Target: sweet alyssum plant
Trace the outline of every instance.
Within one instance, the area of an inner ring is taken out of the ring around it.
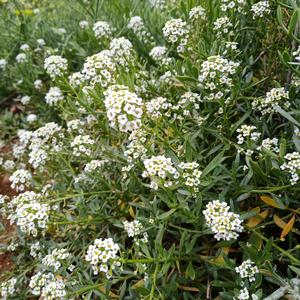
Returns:
[[[14,197],[0,196],[1,213],[17,227],[9,245],[3,245],[3,251],[12,251],[16,268],[1,275],[0,295],[4,299],[162,299],[230,299],[241,300],[278,299],[276,295],[298,299],[299,251],[298,243],[300,150],[298,42],[299,38],[299,3],[295,1],[194,0],[184,1],[161,0],[59,1],[41,3],[39,9],[27,3],[1,3],[3,19],[14,16],[14,24],[1,48],[5,54],[0,61],[2,93],[16,92],[15,102],[21,109],[20,127],[2,135],[3,139],[11,142],[12,152],[2,155],[1,168],[10,174],[11,186],[18,192]],[[14,39],[18,42],[13,52],[7,49]],[[15,28],[21,28],[20,35],[12,35]]]

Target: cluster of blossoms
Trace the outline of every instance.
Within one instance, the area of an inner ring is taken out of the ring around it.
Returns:
[[[62,265],[62,261],[67,259],[70,258],[71,254],[69,253],[67,249],[61,248],[63,249],[55,248],[51,253],[51,254],[46,255],[42,260],[42,264],[46,266],[54,269],[54,271],[57,271]]]
[[[206,208],[203,212],[207,225],[210,227],[214,234],[214,237],[218,240],[228,240],[237,239],[239,233],[243,231],[242,222],[239,215],[229,211],[230,207],[224,202],[220,202],[219,200],[215,200],[207,204]]]
[[[104,164],[108,162],[107,160],[93,160],[91,161],[85,165],[84,170],[85,173],[91,173],[97,170],[102,168],[104,165]]]
[[[147,243],[148,241],[148,236],[147,232],[142,233],[142,232],[144,229],[144,227],[140,221],[136,220],[130,222],[126,220],[126,221],[123,222],[124,229],[129,237],[133,237],[134,238],[134,242],[138,245],[141,243],[139,242]],[[142,236],[142,237],[139,236],[143,235]]]
[[[20,141],[21,148],[18,150],[22,151],[21,147],[26,148],[26,145],[29,144],[28,147],[30,149],[29,158],[29,162],[35,169],[39,168],[42,170],[44,165],[48,159],[51,151],[55,152],[59,152],[62,148],[62,144],[61,140],[64,136],[62,131],[62,127],[53,122],[51,122],[46,124],[42,127],[33,132],[29,132],[23,133],[25,141],[22,143],[21,138]]]
[[[87,81],[92,88],[97,84],[100,84],[101,87],[106,87],[111,84],[115,82],[114,76],[116,67],[111,57],[107,51],[103,51],[87,58],[84,64],[81,74],[83,75],[79,75],[80,73],[75,73],[77,78],[76,79],[77,83],[81,84],[83,81]]]
[[[150,6],[156,9],[161,10],[162,10],[166,8],[166,0],[149,0],[149,2]]]
[[[172,106],[173,115],[174,119],[181,120],[183,120],[185,117],[192,116],[193,109],[194,109],[198,110],[200,106],[199,105],[202,100],[200,95],[195,93],[189,92],[185,92],[180,98],[177,104]]]
[[[221,10],[225,12],[231,10],[239,12],[243,12],[244,8],[246,4],[246,0],[222,0],[221,3]]]
[[[84,130],[83,128],[85,124],[86,123],[82,120],[78,119],[74,119],[69,121],[68,121],[66,125],[67,125],[67,130],[68,132],[72,132],[74,131],[80,133],[78,134],[83,134]]]
[[[255,274],[259,274],[259,270],[257,266],[249,259],[245,260],[247,261],[243,261],[243,263],[239,266],[235,268],[235,271],[239,274],[242,279],[248,279],[250,283],[255,281]]]
[[[50,88],[45,97],[45,101],[48,105],[53,106],[54,106],[59,102],[64,100],[64,97],[62,91],[57,87],[50,87]]]
[[[199,164],[195,162],[187,163],[181,162],[178,166],[183,172],[182,176],[185,182],[184,182],[186,186],[191,187],[193,188],[194,192],[198,192],[199,191],[200,179],[202,173],[199,169]]]
[[[147,170],[142,173],[142,177],[147,178],[148,176],[151,180],[150,187],[156,190],[158,189],[158,183],[162,184],[166,187],[170,187],[174,185],[174,183],[176,184],[179,182],[174,182],[174,178],[176,181],[180,176],[171,159],[161,155],[158,156],[153,156],[150,158],[143,161],[144,165],[146,169]]]
[[[134,56],[134,51],[132,43],[127,39],[123,37],[119,37],[121,38],[115,38],[111,41],[109,49],[112,57],[117,64],[126,68],[130,63]]]
[[[27,61],[27,57],[25,53],[19,53],[16,57],[17,64],[18,63],[25,63]]]
[[[184,51],[188,41],[189,37],[189,33],[190,29],[188,24],[184,21],[181,19],[173,19],[168,21],[167,21],[163,29],[163,34],[165,38],[169,43],[174,44],[178,44],[177,49],[178,52],[181,53]]]
[[[64,74],[68,67],[67,60],[60,56],[55,55],[47,57],[44,62],[44,67],[48,75],[53,79],[57,77],[61,76]]]
[[[34,81],[34,88],[39,91],[42,89],[43,85],[43,84],[42,80],[38,79]]]
[[[299,181],[300,165],[300,153],[298,152],[292,152],[294,153],[289,153],[285,155],[285,158],[286,162],[280,166],[282,170],[287,170],[290,174],[291,176],[290,181],[292,185],[294,185]]]
[[[28,191],[21,194],[12,198],[11,204],[14,208],[14,211],[7,217],[12,221],[10,222],[15,222],[19,226],[21,231],[28,235],[37,236],[39,229],[42,233],[45,231],[49,217],[50,207],[47,203],[41,203],[42,195],[31,191]]]
[[[0,59],[0,70],[5,70],[7,65],[7,61],[4,59]]]
[[[79,87],[81,84],[85,82],[85,76],[80,72],[77,72],[73,73],[68,77],[69,83],[73,88]]]
[[[122,168],[122,172],[128,172],[134,167],[134,163],[138,158],[145,159],[146,159],[147,148],[146,150],[145,145],[145,144],[147,140],[146,137],[146,132],[142,129],[141,128],[132,132],[128,138],[129,142],[124,152],[124,156],[126,157],[128,164],[128,166]],[[126,177],[125,173],[124,176]]]
[[[220,56],[212,56],[202,63],[201,68],[199,72],[200,74],[198,78],[200,87],[206,89],[209,94],[204,96],[204,100],[218,100],[222,98],[229,92],[230,92],[230,88],[233,84],[232,77],[236,72],[239,63],[234,62],[226,59]]]
[[[170,112],[168,112],[172,106],[172,105],[166,98],[162,97],[157,97],[147,102],[146,107],[148,115],[152,118],[158,118],[164,115],[165,116],[170,116]]]
[[[219,37],[223,36],[225,34],[231,34],[233,33],[229,30],[233,27],[233,25],[230,21],[230,19],[226,16],[218,18],[214,23],[214,25],[213,29]]]
[[[238,130],[237,128],[237,132],[240,134],[237,137],[238,141],[236,142],[241,145],[242,144],[246,141],[245,140],[257,141],[261,135],[262,134],[254,130],[258,129],[255,127],[257,126],[247,125],[243,124]]]
[[[30,245],[30,255],[34,258],[38,258],[36,257],[41,258],[42,256],[42,252],[41,254],[42,247],[40,242],[38,241]]]
[[[28,104],[30,102],[31,98],[30,96],[24,95],[26,96],[22,96],[20,99],[20,102],[24,105]]]
[[[104,91],[105,98],[104,102],[106,109],[107,116],[111,126],[114,128],[119,128],[120,131],[125,132],[132,131],[138,129],[141,125],[141,119],[143,112],[143,100],[134,93],[130,92],[126,86],[116,85],[110,87],[105,93]]]
[[[130,19],[128,25],[127,23],[127,28],[133,31],[136,36],[144,43],[147,45],[154,45],[154,40],[151,34],[147,29],[141,17],[139,16],[135,16]]]
[[[250,300],[251,298],[250,299],[250,294],[248,288],[246,287],[245,286],[242,290],[241,289],[237,298],[234,298],[234,300]],[[253,297],[256,295],[253,296],[252,294],[252,299],[254,300],[257,298]]]
[[[105,275],[109,278],[110,276],[108,266],[109,268],[109,264],[112,270],[117,266],[119,266],[119,262],[117,261],[118,257],[117,253],[118,253],[120,249],[119,245],[115,243],[110,237],[106,239],[96,239],[93,245],[90,245],[88,249],[85,257],[86,261],[90,262],[95,275],[97,275],[99,271],[107,274]]]
[[[164,65],[168,65],[172,62],[172,58],[168,57],[167,50],[167,48],[163,46],[156,46],[151,50],[149,54],[152,59],[158,64]]]
[[[251,11],[253,14],[253,19],[262,18],[266,15],[271,13],[269,1],[260,1],[257,3],[252,5],[251,10]]]
[[[91,147],[91,146],[95,144],[95,140],[94,140],[88,135],[79,135],[74,138],[70,145],[72,149],[74,155],[77,156],[85,155],[90,156],[92,152]]]
[[[89,22],[85,20],[81,20],[79,23],[79,27],[82,29],[87,29],[89,26]]]
[[[5,300],[7,299],[15,293],[15,287],[17,280],[17,279],[13,277],[13,278],[10,279],[1,283],[0,286],[0,291],[1,299]]]
[[[288,100],[289,98],[289,93],[284,90],[286,89],[282,88],[274,88],[270,90],[272,91],[267,92],[266,97],[256,99],[252,104],[253,108],[259,110],[263,116],[264,115],[269,114],[275,111],[277,105],[278,106],[281,104],[284,108],[289,108],[290,104]]]
[[[93,26],[93,30],[96,38],[99,39],[109,40],[112,36],[113,34],[113,30],[109,23],[104,21],[97,21]]]
[[[268,138],[263,140],[261,146],[256,149],[258,150],[265,149],[271,151],[276,152],[274,153],[279,153],[279,149],[280,150],[278,146],[278,142],[279,142],[277,138],[273,138],[273,139]]]
[[[17,191],[24,191],[26,187],[29,187],[31,182],[32,176],[32,174],[27,170],[20,169],[20,170],[15,171],[9,178],[11,182],[11,187]]]
[[[67,298],[65,298],[67,294],[65,284],[63,280],[55,277],[52,273],[45,273],[39,272],[30,278],[29,286],[32,290],[32,294],[38,296],[40,295],[42,299],[48,300],[65,299]]]
[[[189,20],[193,22],[198,21],[205,21],[207,18],[205,9],[202,6],[198,5],[200,6],[193,7],[189,12]]]

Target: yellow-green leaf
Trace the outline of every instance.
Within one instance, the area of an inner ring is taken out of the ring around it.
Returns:
[[[268,210],[265,210],[263,211],[257,216],[250,218],[249,219],[246,225],[251,228],[252,228],[258,225],[259,224],[268,216],[269,212]]]
[[[281,240],[284,239],[285,236],[290,232],[294,225],[295,221],[295,216],[294,214],[288,223],[287,223],[282,232],[280,238]]]
[[[260,199],[265,203],[270,206],[277,208],[280,208],[280,205],[272,198],[268,196],[264,195],[265,196],[260,196]]]
[[[284,229],[287,223],[280,218],[280,217],[275,214],[273,218],[274,219],[274,223],[279,227],[283,229]]]

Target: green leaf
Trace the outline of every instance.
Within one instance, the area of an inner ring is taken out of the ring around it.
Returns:
[[[294,31],[298,22],[299,16],[299,11],[297,10],[295,10],[291,18],[288,26],[288,30],[289,34],[293,34]]]
[[[300,126],[300,123],[296,120],[287,112],[280,107],[278,106],[276,106],[275,109],[276,111],[291,122],[295,125]]]
[[[173,209],[171,209],[171,210],[164,213],[156,217],[156,219],[161,220],[167,219],[167,218],[173,214],[176,210],[175,208]]]
[[[224,151],[222,151],[209,163],[203,171],[202,176],[206,176],[208,174],[212,171],[226,159],[228,157],[224,157]]]
[[[195,279],[195,272],[193,266],[191,262],[190,261],[186,270],[186,276],[193,280]]]

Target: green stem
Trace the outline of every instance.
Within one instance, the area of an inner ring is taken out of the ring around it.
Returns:
[[[288,252],[277,245],[273,242],[272,243],[272,247],[273,247],[279,251],[285,256],[289,258],[296,264],[300,265],[300,260],[295,257]],[[264,236],[256,231],[252,229],[248,229],[251,231],[263,240],[267,242],[269,242],[269,239]]]

